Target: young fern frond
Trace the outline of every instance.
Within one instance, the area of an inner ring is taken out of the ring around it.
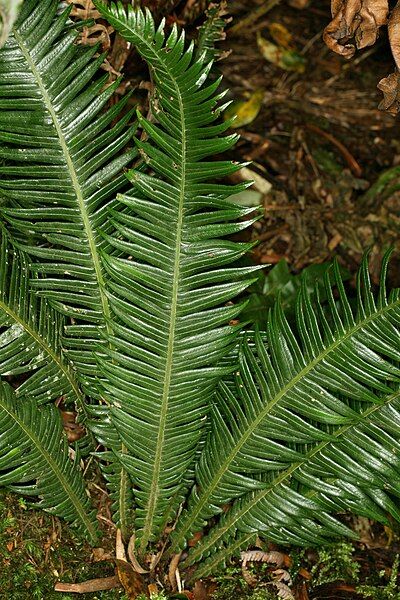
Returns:
[[[32,265],[33,278],[31,284],[38,294],[45,296],[59,312],[74,319],[74,324],[67,326],[64,347],[80,374],[84,391],[94,396],[96,368],[93,347],[101,341],[100,332],[109,317],[108,301],[104,288],[104,276],[99,255],[106,242],[99,234],[100,228],[107,229],[106,208],[114,199],[116,192],[124,187],[126,180],[121,171],[137,153],[135,149],[119,154],[132,137],[132,131],[127,128],[130,112],[115,125],[110,126],[126,104],[128,97],[104,112],[104,108],[120,81],[107,86],[108,74],[94,79],[104,57],[93,58],[97,47],[83,49],[75,44],[77,32],[68,19],[71,6],[58,15],[59,0],[26,0],[12,35],[0,52],[0,157],[4,162],[0,167],[0,197],[7,206],[0,211],[10,225],[14,240],[36,260]]]
[[[73,525],[92,543],[96,543],[98,535],[95,513],[91,507],[79,466],[79,454],[77,453],[73,462],[70,458],[67,441],[63,431],[59,409],[52,405],[48,405],[38,408],[35,401],[26,400],[21,402],[7,383],[0,381],[0,486],[7,486],[10,490],[29,496],[37,496],[41,499],[34,506],[65,519]]]
[[[272,542],[302,545],[323,543],[336,536],[351,535],[350,531],[330,515],[346,509],[389,524],[388,514],[400,521],[400,513],[392,497],[400,496],[399,474],[400,470],[400,368],[400,293],[397,289],[386,298],[385,279],[388,256],[385,257],[380,290],[376,301],[371,291],[367,262],[363,261],[358,280],[358,299],[356,311],[352,310],[345,293],[338,268],[334,271],[339,297],[339,306],[333,297],[328,274],[325,283],[329,307],[326,312],[318,302],[313,307],[304,282],[297,304],[297,335],[289,326],[278,302],[268,321],[268,346],[255,334],[255,353],[245,341],[240,350],[240,368],[235,377],[235,389],[222,383],[213,410],[213,426],[197,469],[197,485],[173,535],[173,549],[181,548],[185,541],[226,503],[238,497],[220,521],[189,555],[188,565],[223,548],[201,571],[201,575],[229,556],[232,544],[237,545],[237,536],[262,531]]]
[[[225,39],[225,26],[230,19],[224,18],[227,13],[227,4],[225,0],[218,4],[211,4],[206,11],[206,19],[203,24],[199,27],[198,40],[196,45],[195,58],[203,57],[203,62],[207,63],[213,60],[218,60],[222,54],[217,45],[220,42]]]
[[[5,234],[0,240],[0,376],[12,376],[29,375],[14,392],[18,398],[35,400],[38,405],[52,401],[63,395],[65,403],[74,403],[79,412],[85,412],[84,398],[75,375],[62,354],[60,341],[62,336],[64,322],[63,317],[50,307],[46,299],[38,297],[29,287],[29,264],[26,256],[9,244]]]
[[[103,252],[109,299],[113,317],[108,358],[99,358],[105,381],[105,395],[110,404],[111,420],[127,450],[123,453],[105,440],[134,479],[135,487],[137,540],[140,553],[144,553],[149,543],[158,538],[184,498],[189,483],[187,473],[192,468],[197,448],[203,434],[205,421],[216,384],[226,370],[216,364],[235,343],[239,327],[227,325],[240,312],[242,305],[230,306],[225,304],[254,281],[254,267],[233,268],[227,266],[246,252],[252,244],[231,242],[220,238],[245,228],[253,219],[242,220],[251,211],[233,205],[226,198],[238,188],[207,182],[212,178],[220,178],[241,168],[238,163],[229,161],[206,162],[207,156],[232,148],[237,136],[218,137],[229,127],[226,123],[214,124],[222,109],[216,91],[219,82],[206,85],[210,64],[205,66],[202,59],[193,60],[193,44],[186,48],[184,36],[175,26],[166,40],[162,26],[157,31],[150,13],[114,4],[109,7],[95,3],[103,15],[137,50],[149,64],[155,88],[151,109],[157,124],[139,115],[139,122],[148,141],[136,140],[138,149],[154,176],[135,171],[128,174],[135,187],[129,195],[119,196],[121,210],[108,210],[117,234],[106,238],[111,252]],[[125,253],[126,258],[115,256],[118,252]]]

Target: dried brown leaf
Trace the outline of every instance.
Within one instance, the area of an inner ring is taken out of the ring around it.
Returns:
[[[272,563],[280,567],[286,563],[286,555],[278,551],[273,551],[267,552],[259,550],[254,550],[250,551],[241,552],[242,566],[242,575],[244,579],[249,586],[254,587],[258,584],[258,580],[248,569],[246,565],[250,562],[263,562]],[[279,581],[280,573],[288,573],[282,569],[278,569],[273,573],[277,573],[276,577]]]
[[[119,580],[122,585],[129,600],[135,600],[140,593],[145,593],[145,585],[141,574],[136,572],[130,563],[127,562],[125,549],[122,538],[121,530],[118,528],[116,538],[116,550],[115,548],[117,572]]]
[[[201,581],[197,580],[195,584],[193,591],[193,594],[194,600],[208,600],[209,596],[208,592],[207,594],[207,589],[204,583],[200,580]]]
[[[249,587],[256,587],[258,583],[258,579],[255,575],[250,572],[246,565],[246,563],[243,563],[241,568],[242,572],[242,576],[245,581]]]
[[[67,0],[68,4],[72,4],[73,6],[71,13],[71,16],[76,16],[83,20],[92,19],[97,19],[101,16],[99,11],[95,7],[92,0]]]
[[[92,46],[98,43],[101,43],[103,51],[107,51],[111,48],[110,34],[115,30],[109,25],[101,24],[96,22],[92,26],[83,28],[80,38],[80,42],[84,45]],[[96,20],[101,18],[101,14],[95,7],[92,0],[66,0],[72,5],[71,16],[81,20],[86,20],[91,19]]]
[[[284,553],[277,551],[273,551],[267,552],[259,550],[253,550],[241,553],[242,564],[246,565],[247,562],[266,562],[275,564],[279,567],[283,566],[286,562],[286,556]]]
[[[133,566],[135,571],[138,573],[143,574],[148,573],[149,571],[142,568],[137,559],[135,553],[135,535],[132,535],[129,541],[127,550],[129,559]]]
[[[68,411],[64,410],[60,410],[61,414],[63,427],[67,435],[68,441],[72,443],[82,438],[86,434],[86,430],[79,424],[76,421],[77,416],[75,412]]]
[[[384,97],[379,105],[379,109],[384,110],[394,115],[398,113],[400,109],[400,73],[397,71],[380,80],[377,87],[383,92]]]
[[[398,1],[395,7],[391,12],[388,24],[388,32],[390,44],[392,52],[396,65],[397,69],[400,70],[400,1]]]
[[[292,591],[289,587],[289,586],[281,582],[271,582],[271,583],[275,588],[277,592],[277,596],[278,598],[282,598],[284,600],[295,600]]]
[[[275,582],[284,582],[290,584],[292,583],[292,581],[290,573],[285,569],[280,568],[273,571],[272,575]]]
[[[330,49],[347,58],[351,58],[354,54],[356,49],[360,49],[374,44],[377,38],[379,27],[386,23],[389,11],[388,0],[331,0],[331,10],[333,19],[324,30],[324,40]],[[355,43],[350,42],[354,37]]]
[[[132,566],[127,562],[122,560],[116,559],[117,572],[119,580],[123,587],[126,595],[129,600],[135,600],[140,594],[145,593],[145,587],[142,576],[134,570]]]
[[[177,578],[177,572],[182,552],[178,553],[178,554],[174,555],[170,563],[169,567],[168,576],[171,587],[174,592],[178,589]]]

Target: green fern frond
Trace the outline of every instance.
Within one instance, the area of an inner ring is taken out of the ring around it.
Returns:
[[[205,12],[206,18],[205,22],[199,27],[199,31],[195,57],[198,58],[203,57],[203,61],[206,63],[213,60],[218,60],[222,53],[218,48],[217,44],[225,39],[226,35],[224,31],[227,23],[230,19],[223,18],[227,15],[227,4],[224,0],[218,4],[212,3]]]
[[[0,241],[0,376],[12,376],[29,375],[16,390],[16,396],[22,399],[27,397],[36,401],[38,405],[54,400],[63,396],[66,403],[74,403],[80,412],[85,411],[84,399],[74,373],[63,357],[60,341],[64,325],[62,316],[49,306],[46,300],[39,297],[29,289],[29,266],[26,256],[9,244],[4,234]]]
[[[385,287],[388,254],[384,260],[380,290],[376,300],[372,294],[366,258],[359,272],[357,309],[353,310],[349,304],[337,265],[334,273],[340,301],[335,300],[327,274],[325,284],[329,307],[326,312],[318,302],[313,307],[304,281],[297,303],[296,335],[289,326],[278,302],[268,320],[268,345],[263,343],[259,334],[255,334],[256,353],[245,342],[241,349],[240,368],[235,377],[235,393],[223,383],[213,410],[213,428],[197,469],[197,484],[186,512],[181,518],[174,535],[176,548],[212,516],[221,511],[221,506],[239,496],[219,523],[189,556],[188,564],[207,556],[224,547],[203,569],[210,569],[228,557],[237,535],[263,531],[269,539],[278,543],[302,545],[325,543],[335,536],[351,535],[350,531],[331,515],[346,509],[389,524],[389,515],[400,522],[400,514],[393,497],[400,497],[400,385],[400,291],[394,289],[387,299]]]
[[[226,198],[238,188],[208,183],[209,178],[219,178],[238,170],[241,165],[231,161],[205,162],[208,156],[229,149],[236,141],[236,136],[217,137],[229,127],[226,123],[214,124],[223,107],[218,105],[222,95],[215,95],[219,82],[206,86],[210,66],[193,59],[193,44],[186,48],[184,36],[175,27],[166,40],[162,25],[156,30],[150,13],[113,4],[109,7],[97,2],[97,6],[104,16],[138,51],[149,64],[155,88],[151,109],[157,123],[138,117],[147,141],[136,140],[139,151],[155,176],[136,171],[129,174],[135,189],[128,195],[118,197],[124,210],[108,210],[117,234],[106,239],[113,252],[103,252],[109,298],[114,317],[107,360],[100,357],[100,365],[106,381],[105,394],[111,406],[111,419],[127,451],[122,453],[108,443],[132,477],[135,487],[137,540],[142,554],[150,541],[158,537],[183,500],[188,485],[187,472],[192,469],[197,447],[202,437],[210,401],[217,382],[227,369],[217,366],[218,360],[228,352],[237,339],[238,327],[227,324],[241,311],[242,303],[232,307],[225,304],[253,282],[254,267],[230,268],[226,266],[244,254],[252,245],[224,240],[220,237],[242,230],[254,219],[245,219],[250,211],[233,205]],[[115,253],[125,253],[126,258],[117,257]]]
[[[99,253],[106,243],[99,233],[100,228],[107,230],[106,208],[126,182],[122,170],[137,153],[135,149],[119,154],[132,137],[132,130],[126,128],[131,116],[129,112],[114,125],[110,127],[127,102],[129,96],[104,112],[104,108],[120,81],[107,86],[108,74],[95,78],[104,57],[93,58],[97,47],[83,49],[75,44],[77,32],[68,19],[71,6],[59,13],[59,0],[26,0],[13,33],[0,51],[0,158],[6,163],[0,166],[0,196],[8,205],[0,211],[12,228],[13,237],[20,240],[20,246],[34,258],[32,287],[47,298],[57,310],[76,321],[66,328],[65,348],[79,372],[85,391],[93,396],[95,389],[92,381],[96,371],[93,347],[101,341],[100,331],[109,315],[108,301],[104,289],[104,278]]]
[[[15,492],[29,496],[37,496],[41,499],[35,506],[65,519],[76,527],[91,543],[95,544],[98,536],[96,518],[88,498],[79,466],[79,454],[75,455],[74,462],[69,457],[69,448],[63,431],[60,414],[57,408],[51,405],[38,408],[35,401],[19,402],[9,384],[0,381],[0,486],[5,486]]]

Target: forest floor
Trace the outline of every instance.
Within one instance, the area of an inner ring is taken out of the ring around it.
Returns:
[[[284,278],[337,256],[351,283],[364,251],[369,249],[373,282],[378,284],[380,259],[384,250],[390,246],[400,251],[400,140],[398,119],[377,109],[382,95],[376,88],[377,82],[393,70],[389,46],[384,33],[375,46],[358,54],[349,62],[331,52],[322,42],[322,33],[329,20],[329,0],[311,1],[308,7],[298,10],[283,0],[250,25],[246,21],[263,4],[264,0],[231,0],[229,7],[236,30],[230,32],[222,46],[228,55],[217,66],[224,75],[224,88],[229,89],[228,98],[239,103],[237,110],[243,124],[235,129],[241,136],[234,159],[249,161],[250,176],[257,179],[253,196],[246,196],[240,201],[261,203],[265,212],[248,235],[259,240],[253,259],[266,265],[266,275],[272,265],[287,263],[289,271],[278,271]],[[113,549],[107,546],[107,535],[101,548],[91,549],[71,534],[58,519],[28,509],[22,500],[3,494],[0,499],[0,600],[70,600],[77,596],[52,591],[56,582],[77,582],[114,575]],[[394,532],[365,519],[354,519],[353,527],[359,531],[360,541],[355,544],[341,544],[318,552],[313,550],[278,549],[285,558],[281,582],[289,576],[295,600],[360,600],[367,597],[377,600],[400,600],[397,581],[399,542]],[[197,600],[265,599],[277,598],[278,590],[272,585],[277,569],[266,563],[251,565],[243,574],[240,563],[234,561],[231,567],[188,594],[175,597]],[[146,74],[141,63],[128,54],[120,39],[111,36],[112,69],[127,74],[120,93],[129,88],[133,90],[133,101],[146,105]],[[175,4],[169,19],[186,25],[194,31],[206,2],[187,0]],[[286,40],[295,64],[292,70],[283,69],[267,60],[268,43]],[[111,600],[125,598],[122,590],[85,594],[85,599]],[[390,285],[400,285],[399,252],[390,266]],[[147,4],[161,10],[169,1],[145,0]],[[360,587],[370,584],[369,596]]]

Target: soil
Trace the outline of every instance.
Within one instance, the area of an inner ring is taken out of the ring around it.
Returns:
[[[252,168],[272,184],[272,190],[264,199],[264,218],[254,226],[253,237],[261,241],[254,254],[258,262],[274,264],[283,257],[294,271],[337,256],[343,266],[354,272],[364,251],[370,249],[373,280],[378,281],[380,262],[383,250],[390,245],[399,251],[400,197],[398,190],[374,190],[373,185],[385,171],[396,166],[400,159],[398,142],[399,120],[377,108],[382,98],[376,87],[377,82],[391,71],[393,61],[384,31],[376,46],[359,53],[349,62],[330,51],[322,41],[322,33],[329,20],[331,4],[326,0],[309,2],[307,7],[300,10],[282,2],[250,26],[241,28],[226,41],[225,48],[232,48],[232,53],[219,64],[232,97],[242,99],[256,90],[264,90],[262,109],[252,123],[238,130],[242,137],[237,148],[243,160],[253,160]],[[257,45],[257,33],[270,40],[271,25],[276,23],[284,26],[292,36],[293,47],[306,59],[305,71],[301,73],[285,71],[265,60]],[[234,16],[234,23],[239,24],[263,2],[242,2],[234,0],[230,9]],[[400,285],[398,259],[394,259],[391,270],[392,284]]]
[[[230,0],[228,9],[234,20],[227,26],[227,39],[220,45],[223,57],[215,66],[224,75],[223,86],[228,92],[227,99],[234,101],[246,101],[256,93],[261,94],[260,111],[252,122],[235,130],[241,137],[233,155],[236,160],[251,161],[250,170],[272,189],[260,199],[264,209],[263,218],[254,225],[251,236],[260,242],[254,252],[254,261],[271,266],[285,259],[293,273],[297,273],[305,267],[337,257],[342,266],[354,274],[366,250],[370,251],[370,266],[373,283],[378,283],[382,253],[391,246],[397,251],[390,264],[390,286],[400,286],[399,256],[400,244],[398,233],[400,222],[400,167],[399,120],[378,108],[383,96],[376,86],[380,79],[393,71],[393,61],[385,29],[375,45],[358,53],[349,61],[329,50],[322,40],[323,31],[330,19],[330,1],[326,0],[302,2],[295,0]],[[120,92],[133,91],[132,101],[147,111],[147,92],[151,84],[143,62],[133,53],[129,53],[119,36],[111,37],[110,63],[116,72],[123,72],[125,76]],[[184,25],[190,36],[195,36],[208,2],[201,0],[145,0],[141,3],[148,6],[157,14],[167,16],[167,23]],[[273,30],[279,27],[292,37],[288,45],[304,63],[303,72],[285,70],[266,60],[258,46],[257,36],[274,43]],[[254,18],[264,5],[274,7],[259,18]],[[301,9],[293,7],[307,5]]]

